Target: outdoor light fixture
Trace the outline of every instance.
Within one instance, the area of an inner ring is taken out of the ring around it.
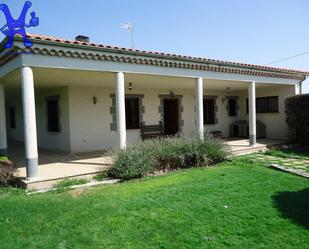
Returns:
[[[93,104],[95,104],[96,105],[98,101],[97,97],[95,96],[93,96]]]
[[[227,95],[229,95],[231,91],[230,87],[227,87],[226,90]]]
[[[131,82],[130,81],[128,87],[130,91],[133,89],[133,83]]]
[[[227,87],[226,90],[226,97],[224,98],[223,96],[222,100],[222,104],[224,104],[226,100],[227,100],[229,96],[231,91],[230,87]]]
[[[175,95],[173,91],[170,91],[170,95],[173,99],[175,96]]]

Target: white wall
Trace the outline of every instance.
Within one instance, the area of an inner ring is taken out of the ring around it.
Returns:
[[[110,126],[112,122],[112,116],[110,113],[110,108],[112,105],[112,99],[109,94],[114,94],[114,89],[110,88],[99,87],[69,86],[69,92],[71,147],[72,152],[104,150],[118,145],[118,137],[116,131],[111,131]],[[148,89],[135,89],[131,91],[126,90],[126,94],[144,94],[143,105],[145,108],[145,112],[143,115],[143,121],[148,125],[158,124],[161,119],[161,115],[159,112],[160,100],[159,95],[169,95],[170,89],[165,90],[153,89]],[[183,95],[182,102],[183,109],[182,118],[184,121],[182,132],[187,135],[193,135],[195,132],[195,112],[194,89],[190,90],[173,90],[176,95]],[[217,111],[218,124],[214,125],[206,125],[205,129],[209,131],[213,131],[217,130],[222,131],[224,136],[228,136],[229,130],[229,125],[232,121],[237,119],[237,117],[228,117],[226,109],[226,101],[222,104],[222,97],[224,97],[224,92],[216,91],[209,91],[205,90],[203,95],[214,95],[218,96],[217,100],[218,112]],[[127,130],[127,140],[129,144],[140,140],[140,130]],[[94,95],[98,99],[97,105],[93,103]]]
[[[71,150],[70,145],[69,113],[68,100],[68,87],[62,87],[60,88],[49,88],[41,90],[36,90],[36,112],[37,118],[38,140],[38,147],[42,148],[54,150],[69,151]],[[50,97],[52,96],[59,96],[60,120],[60,124],[61,128],[60,132],[47,132],[47,117],[46,98]]]
[[[111,148],[118,144],[118,137],[116,132],[111,130],[112,116],[109,109],[112,105],[112,98],[109,96],[115,92],[113,88],[109,88],[89,86],[68,86],[70,87],[50,88],[36,90],[36,103],[38,134],[38,143],[40,148],[55,149],[64,151],[81,152],[102,150]],[[266,96],[279,96],[279,113],[271,114],[257,114],[257,119],[265,123],[267,131],[267,138],[286,138],[287,132],[287,126],[285,121],[284,100],[287,96],[295,95],[295,86],[270,86],[266,88],[257,88],[257,97]],[[204,96],[217,96],[216,104],[218,108],[217,117],[218,123],[214,125],[205,125],[205,131],[221,131],[224,136],[229,136],[229,125],[236,120],[247,120],[246,107],[247,90],[236,92],[232,92],[230,96],[239,96],[238,104],[240,108],[237,117],[229,117],[226,108],[227,103],[225,91],[217,91],[207,90],[207,86],[204,86]],[[157,124],[161,119],[161,115],[159,112],[160,100],[159,95],[168,95],[171,89],[162,90],[147,88],[143,89],[134,89],[131,91],[126,90],[126,94],[144,94],[143,103],[145,110],[143,118],[147,125]],[[195,132],[195,107],[194,84],[191,90],[180,89],[172,89],[175,94],[183,96],[182,101],[183,110],[182,119],[184,120],[183,133],[187,135],[193,135]],[[55,134],[47,132],[46,127],[46,107],[45,103],[46,97],[59,95],[60,101],[61,116],[60,117],[62,129],[60,133]],[[22,110],[20,100],[20,92],[10,96],[7,102],[7,106],[14,104],[16,107],[16,121],[17,129],[13,130],[8,127],[8,137],[12,139],[23,140],[23,131]],[[127,141],[130,143],[140,140],[140,130],[127,130]],[[97,104],[93,103],[93,96],[97,97]]]
[[[20,91],[16,91],[14,92],[10,92],[10,94],[6,94],[6,111],[7,131],[7,135],[8,139],[14,139],[12,140],[22,141],[24,140],[23,119],[23,114],[21,98],[21,93]],[[9,107],[11,106],[15,108],[15,115],[16,129],[12,129],[10,128],[9,115]]]
[[[68,107],[68,87],[62,87],[60,88],[48,88],[37,90],[35,90],[36,114],[37,122],[38,144],[39,148],[54,150],[70,151],[70,137]],[[7,110],[6,112],[7,116],[7,128],[8,138],[13,140],[22,141],[24,140],[23,119],[21,96],[20,90],[16,90],[15,92],[11,93],[6,102]],[[59,95],[60,115],[61,132],[57,133],[51,133],[47,131],[46,101],[46,97]],[[16,129],[11,129],[9,125],[9,106],[15,106],[16,122]]]
[[[274,139],[286,139],[288,134],[288,129],[286,121],[285,106],[285,100],[287,97],[295,95],[295,88],[294,84],[289,86],[270,86],[266,88],[256,89],[256,97],[279,96],[279,113],[257,113],[256,119],[262,121],[266,126],[266,137]],[[247,91],[243,91],[238,94],[241,96],[240,101],[240,118],[243,120],[248,120],[248,115],[246,112],[246,107]]]
[[[111,116],[110,113],[111,100],[110,95],[111,91],[109,89],[93,87],[89,87],[69,86],[69,109],[71,139],[70,137],[71,149],[73,152],[102,150],[107,148],[109,145],[114,146],[116,141],[114,133],[110,131]],[[93,97],[97,96],[97,105],[93,104]]]
[[[69,93],[70,118],[71,138],[71,148],[73,152],[102,150],[117,146],[118,140],[117,132],[110,130],[110,123],[112,123],[112,116],[109,109],[112,105],[112,99],[109,94],[114,94],[114,88],[95,87],[69,86]],[[277,86],[263,89],[257,89],[257,97],[264,96],[279,96],[279,113],[271,114],[257,114],[257,119],[266,124],[267,134],[267,138],[286,138],[287,134],[287,126],[285,121],[284,100],[287,96],[295,95],[295,86]],[[247,90],[232,93],[231,96],[239,96],[238,103],[239,107],[238,116],[233,117],[229,117],[226,108],[227,103],[225,91],[213,91],[204,89],[204,96],[217,96],[217,100],[216,104],[218,108],[217,117],[218,123],[214,125],[205,125],[205,131],[221,131],[224,136],[229,136],[229,125],[236,120],[247,120],[246,107]],[[145,107],[145,112],[143,118],[147,125],[157,124],[161,120],[161,116],[159,112],[160,100],[159,95],[164,94],[169,94],[169,90],[147,89],[137,89],[130,91],[126,91],[126,94],[144,94],[143,104]],[[195,112],[194,89],[190,90],[173,90],[176,95],[183,95],[182,104],[184,111],[181,118],[184,120],[183,133],[187,135],[193,135],[195,132]],[[129,144],[140,140],[140,130],[127,130],[127,140]],[[93,96],[97,96],[98,102],[96,105],[93,104]]]

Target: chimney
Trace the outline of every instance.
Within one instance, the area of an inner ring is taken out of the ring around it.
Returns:
[[[79,35],[77,36],[76,36],[75,40],[81,42],[89,42],[89,37],[87,36]]]

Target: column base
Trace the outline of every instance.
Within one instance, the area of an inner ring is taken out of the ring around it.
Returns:
[[[0,149],[0,156],[7,156],[7,149],[6,148],[4,149]]]
[[[32,159],[26,159],[26,163],[27,167],[26,166],[27,174],[27,180],[35,178],[39,177],[38,176],[38,158],[34,158]]]
[[[249,142],[250,146],[255,146],[256,144],[256,135],[250,135],[249,138]]]

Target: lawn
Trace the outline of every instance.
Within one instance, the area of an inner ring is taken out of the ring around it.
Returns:
[[[82,193],[71,192],[59,193],[51,193],[27,196],[21,191],[0,189],[0,249],[37,248],[51,249],[86,248],[281,248],[309,248],[309,183],[307,179],[266,168],[257,163],[253,165],[249,159],[239,158],[212,168],[199,168],[175,172],[168,175],[127,182],[121,184],[94,188]]]

